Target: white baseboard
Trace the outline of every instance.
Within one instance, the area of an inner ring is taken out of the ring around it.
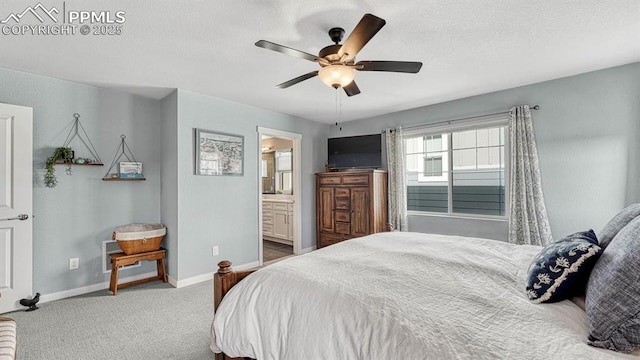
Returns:
[[[234,271],[242,271],[251,269],[259,267],[259,261],[255,261],[253,262],[236,266],[233,266]]]
[[[189,278],[181,280],[173,280],[175,283],[174,287],[179,288],[199,283],[205,281],[212,280],[213,278],[214,273],[212,271],[211,273],[207,273],[199,275]]]
[[[311,246],[313,247],[308,247],[301,250],[300,254],[303,254],[313,251],[317,249],[317,246]]]
[[[178,287],[177,280],[171,276],[169,275],[167,275],[168,281],[169,284],[176,288]]]
[[[209,281],[213,279],[214,272],[209,272],[211,273],[206,273],[189,278],[176,281],[176,280],[170,277],[169,281],[174,287],[179,288],[191,285],[205,281]],[[233,271],[242,271],[258,267],[260,262],[256,261],[250,263],[238,265],[239,266],[232,266]]]
[[[106,280],[105,282],[87,286],[63,291],[49,294],[43,294],[40,298],[40,303],[44,303],[71,297],[85,294],[109,288],[110,282]],[[123,283],[142,279],[152,277],[157,275],[155,271],[147,273],[132,276],[124,278],[119,278],[119,283]]]
[[[40,299],[40,303],[45,303],[53,301],[98,291],[109,288],[110,281],[105,281],[105,282],[78,288],[63,291],[54,293],[41,295]],[[202,282],[212,280],[214,272],[203,274],[182,280],[178,280],[168,275],[168,280],[169,284],[176,288],[180,288]],[[156,271],[146,273],[123,278],[119,278],[119,283],[124,283],[157,276]],[[249,263],[232,267],[236,271],[241,271],[259,267],[259,261]]]

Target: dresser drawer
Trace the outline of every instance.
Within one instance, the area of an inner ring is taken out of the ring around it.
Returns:
[[[368,185],[369,183],[369,176],[366,174],[359,174],[357,175],[344,175],[343,178],[343,184],[346,185]]]
[[[319,181],[321,185],[340,185],[342,182],[342,176],[340,175],[332,175],[328,176],[321,176]]]
[[[348,223],[336,222],[335,227],[335,232],[339,234],[349,235],[351,231],[350,230],[350,223]]]
[[[342,222],[349,222],[350,220],[350,212],[348,211],[344,211],[336,210],[334,213],[334,215],[335,221]]]
[[[348,198],[336,198],[335,201],[335,207],[336,209],[345,210],[349,210],[350,206],[350,202]]]
[[[325,233],[320,233],[319,246],[320,247],[328,246],[339,242],[343,241],[344,237],[342,235]]]
[[[336,188],[335,191],[335,197],[338,198],[349,198],[350,196],[350,189],[346,188]]]

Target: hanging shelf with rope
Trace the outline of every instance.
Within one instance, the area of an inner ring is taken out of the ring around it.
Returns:
[[[102,180],[107,181],[142,181],[146,180],[142,172],[142,163],[137,161],[136,160],[125,140],[126,136],[122,133],[121,140],[117,147],[111,164]],[[117,164],[116,172],[111,172]],[[121,160],[126,160],[126,162],[121,162]]]
[[[80,115],[77,113],[73,114],[74,119],[73,124],[62,147],[70,149],[71,141],[78,138],[90,154],[92,158],[84,158],[80,157],[76,158],[73,157],[69,160],[60,159],[55,161],[55,165],[66,165],[67,167],[70,165],[81,165],[102,166],[104,165],[83,126],[79,119]],[[66,173],[70,173],[69,169]]]

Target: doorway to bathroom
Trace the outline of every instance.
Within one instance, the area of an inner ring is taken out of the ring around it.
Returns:
[[[301,226],[300,216],[301,210],[300,201],[300,170],[301,166],[300,155],[301,135],[278,130],[258,127],[259,147],[259,192],[260,196],[259,235],[259,256],[261,265],[267,265],[293,255],[300,253],[300,242]]]

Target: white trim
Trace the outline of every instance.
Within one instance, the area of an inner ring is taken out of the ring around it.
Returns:
[[[311,252],[317,250],[317,246],[310,246],[312,247],[308,247],[301,250],[300,254],[303,254]]]
[[[454,213],[450,214],[446,213],[440,213],[421,211],[414,211],[410,210],[406,212],[408,216],[424,216],[433,217],[454,218],[463,219],[482,220],[504,222],[508,222],[509,220],[508,216],[483,215],[481,214],[468,214]]]
[[[257,130],[258,152],[257,159],[262,160],[262,136],[265,135],[291,140],[293,141],[292,152],[293,172],[292,176],[293,186],[293,214],[294,220],[293,229],[294,233],[293,248],[293,254],[300,254],[301,248],[302,231],[301,220],[302,213],[301,204],[302,195],[301,194],[302,149],[302,134],[294,133],[286,131],[257,126]],[[259,228],[258,237],[259,257],[258,262],[261,267],[263,263],[262,219],[262,182],[258,180],[258,196],[259,200],[258,207],[258,224]],[[261,161],[258,161],[258,174],[260,174],[261,165]]]
[[[95,284],[87,286],[63,291],[54,293],[41,295],[40,299],[40,303],[44,303],[62,299],[85,294],[109,288],[110,281],[106,281],[104,282]],[[124,278],[119,278],[119,283],[124,283],[143,279],[155,276],[158,274],[154,271],[148,273],[140,274]]]
[[[82,287],[54,293],[41,295],[40,299],[40,303],[45,303],[53,301],[81,295],[110,288],[109,287],[111,281],[107,281],[83,287]],[[174,287],[179,288],[214,279],[213,278],[214,272],[212,272],[177,281],[172,277],[168,275],[168,283]],[[156,271],[145,273],[119,279],[118,283],[120,284],[152,277],[157,276]],[[236,271],[242,271],[258,267],[259,265],[257,261],[232,267]]]
[[[263,182],[260,176],[257,182],[258,184],[258,244],[258,262],[259,266],[263,266],[263,213],[262,209],[263,203],[262,199],[263,197]],[[258,157],[261,169],[262,153],[262,132],[261,127],[257,127]]]
[[[448,146],[446,153],[452,155],[453,149],[452,133],[467,130],[477,130],[496,127],[503,127],[503,147],[505,156],[504,161],[504,206],[505,216],[499,216],[476,214],[463,214],[453,212],[453,156],[448,156],[447,204],[448,208],[447,213],[437,213],[416,211],[407,210],[407,215],[418,215],[472,219],[496,219],[508,222],[510,214],[510,174],[511,158],[509,137],[510,129],[510,112],[499,113],[436,123],[432,125],[426,124],[423,126],[412,126],[410,130],[403,131],[403,139],[435,134],[442,134],[447,136]],[[406,150],[404,156],[406,162]]]
[[[443,123],[444,122],[439,122],[436,124],[426,124],[422,126],[413,126],[409,129],[403,129],[403,137],[409,137],[423,135],[435,134],[445,132],[456,132],[464,130],[497,126],[505,126],[509,120],[509,112],[502,113],[485,116],[480,116],[471,118],[467,118],[463,120],[454,120]]]
[[[102,243],[102,259],[103,265],[102,274],[110,274],[112,270],[111,271],[111,266],[110,261],[107,261],[110,254],[117,253],[122,251],[118,246],[116,250],[107,251],[107,244],[114,243],[118,242],[115,240],[103,240]],[[138,261],[129,265],[125,265],[120,268],[119,272],[129,269],[134,268],[141,267],[141,261]]]
[[[302,135],[300,134],[286,131],[269,128],[257,126],[257,132],[261,134],[268,135],[276,137],[281,137],[285,138],[298,139],[298,140],[302,139]]]
[[[176,281],[176,283],[175,287],[178,288],[186,287],[187,286],[192,285],[213,279],[214,272],[210,272],[185,279]]]
[[[201,282],[208,281],[212,280],[215,272],[210,272],[185,279],[176,281],[175,279],[171,278],[169,282],[177,288],[181,288],[187,286],[196,284]],[[250,263],[238,265],[239,266],[232,266],[233,271],[242,271],[258,267],[260,262],[256,261]]]
[[[453,209],[453,196],[454,166],[453,135],[452,137],[453,131],[445,133],[448,140],[447,149],[448,158],[447,189],[447,203],[448,207],[447,212],[449,214],[454,214]]]

